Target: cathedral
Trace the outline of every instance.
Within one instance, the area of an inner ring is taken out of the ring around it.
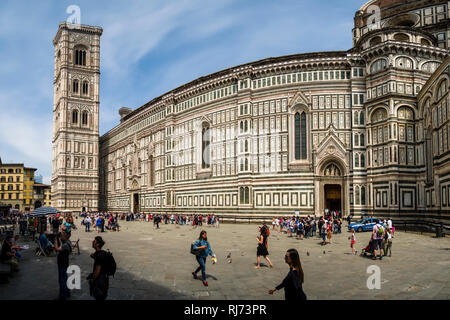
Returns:
[[[213,213],[221,215],[259,215],[267,217],[285,215],[322,215],[325,209],[342,211],[344,216],[365,214],[384,217],[425,215],[433,219],[450,218],[450,106],[448,93],[450,60],[449,2],[438,0],[372,0],[356,11],[353,33],[353,46],[350,50],[289,55],[246,63],[202,77],[155,98],[137,109],[120,108],[120,124],[99,137],[100,40],[102,28],[61,23],[53,42],[55,50],[54,103],[53,113],[52,198],[55,207],[71,212],[90,211],[172,213]]]

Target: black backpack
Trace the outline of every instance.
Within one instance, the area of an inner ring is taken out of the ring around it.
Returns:
[[[111,252],[108,249],[107,253],[105,250],[106,256],[106,263],[105,267],[106,275],[108,276],[112,276],[114,277],[116,270],[117,265],[116,264],[115,260]]]

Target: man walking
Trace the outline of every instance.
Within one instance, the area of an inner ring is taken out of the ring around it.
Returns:
[[[383,254],[383,239],[385,235],[385,231],[383,227],[380,223],[379,220],[376,225],[373,227],[372,236],[372,243],[374,251],[374,255],[372,259],[376,261],[377,255],[377,251],[379,248],[380,254],[380,260],[382,260]]]
[[[55,249],[58,253],[57,258],[58,273],[59,287],[59,300],[67,300],[70,296],[70,292],[67,286],[67,281],[68,277],[67,274],[67,270],[69,266],[69,256],[72,250],[72,246],[67,233],[65,232],[61,232],[60,239],[56,238],[54,244]]]
[[[90,226],[92,221],[90,216],[88,215],[85,219],[84,224],[85,222],[85,232],[90,232]]]

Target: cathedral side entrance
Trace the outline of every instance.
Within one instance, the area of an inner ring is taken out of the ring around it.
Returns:
[[[341,189],[342,189],[341,185],[331,184],[327,184],[325,185],[324,186],[324,202],[325,206],[324,207],[329,209],[331,211],[342,211],[342,204]]]
[[[133,213],[139,213],[139,195],[138,193],[134,193],[133,196]]]
[[[346,208],[348,208],[348,203],[346,200],[346,181],[341,168],[336,162],[330,162],[325,165],[323,170],[320,171],[320,174],[316,181],[316,191],[318,195],[317,200],[316,215],[323,216],[326,209],[330,211],[341,211],[344,217],[346,214]]]

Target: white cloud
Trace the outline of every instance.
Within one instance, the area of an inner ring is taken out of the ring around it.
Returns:
[[[23,158],[16,159],[15,162],[24,162],[29,166],[51,166],[52,119],[48,112],[38,113],[40,114],[25,112],[26,108],[20,103],[27,100],[8,93],[0,92],[0,112],[2,116],[0,135],[0,141],[2,141],[2,148],[8,149],[10,153]]]

